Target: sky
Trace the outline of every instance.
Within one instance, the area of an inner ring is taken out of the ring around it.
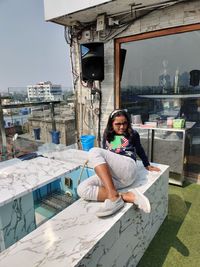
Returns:
[[[69,51],[69,46],[66,42],[64,36],[64,26],[51,22],[46,22],[44,16],[44,5],[43,0],[0,0],[0,92],[6,92],[9,87],[25,87],[28,85],[33,85],[42,81],[50,81],[54,84],[60,84],[64,87],[72,87],[72,80]]]

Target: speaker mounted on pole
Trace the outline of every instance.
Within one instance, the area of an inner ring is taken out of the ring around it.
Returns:
[[[101,81],[104,80],[104,43],[100,42],[94,42],[92,43],[85,43],[80,45],[81,55],[81,62],[82,80],[85,81],[93,81],[97,80]]]

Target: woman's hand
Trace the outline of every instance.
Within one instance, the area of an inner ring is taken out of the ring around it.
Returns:
[[[157,172],[161,171],[160,168],[150,165],[149,165],[145,167],[148,171],[156,171]]]

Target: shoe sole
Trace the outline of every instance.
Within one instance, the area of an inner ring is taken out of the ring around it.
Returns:
[[[124,203],[120,203],[122,204],[117,207],[116,208],[116,209],[108,211],[96,212],[96,216],[99,217],[103,217],[110,216],[114,214],[118,211],[124,207]]]

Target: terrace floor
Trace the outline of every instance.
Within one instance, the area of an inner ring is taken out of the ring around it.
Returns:
[[[195,267],[200,266],[200,185],[196,184],[185,183],[183,187],[173,186],[175,185],[169,185],[169,208],[168,215],[140,261],[137,267]]]

